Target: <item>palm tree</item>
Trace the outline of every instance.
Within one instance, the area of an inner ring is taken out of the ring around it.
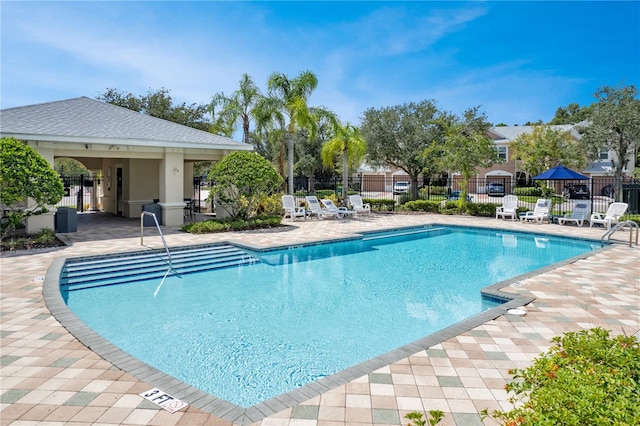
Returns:
[[[317,77],[310,71],[304,71],[294,78],[289,78],[283,73],[274,73],[269,77],[268,84],[270,96],[264,99],[260,108],[260,115],[263,122],[268,118],[281,124],[286,131],[288,154],[288,193],[293,195],[294,159],[294,134],[297,127],[309,128],[313,134],[315,125],[312,116],[314,109],[308,107],[307,102],[312,92],[317,86]]]
[[[348,185],[349,167],[353,169],[359,166],[366,152],[366,145],[364,140],[359,133],[358,128],[347,122],[344,126],[340,125],[339,121],[336,121],[334,128],[335,133],[333,138],[328,141],[323,145],[321,153],[323,163],[326,167],[335,168],[335,157],[339,154],[342,158],[342,187],[343,203],[346,207]]]
[[[245,73],[239,83],[239,89],[235,91],[228,97],[222,92],[219,92],[214,95],[209,106],[209,110],[214,118],[214,129],[222,133],[230,138],[237,127],[238,121],[241,121],[243,132],[243,143],[249,143],[250,125],[251,118],[256,116],[255,109],[259,102],[262,98],[262,94],[249,75]],[[221,106],[216,118],[216,107]]]

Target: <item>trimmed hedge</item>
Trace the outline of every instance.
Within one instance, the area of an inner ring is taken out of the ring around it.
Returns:
[[[420,200],[416,200],[412,201],[409,201],[404,204],[404,208],[411,211],[421,211],[437,213],[440,212],[440,207],[441,203],[440,201]]]
[[[421,200],[416,200],[414,201],[410,201],[403,205],[404,209],[411,211],[421,211],[434,213],[451,214],[466,214],[474,216],[491,217],[495,215],[496,209],[500,204],[488,203],[483,204],[467,203],[461,209],[459,200],[448,200],[444,202],[439,201]]]
[[[530,196],[541,197],[543,194],[542,188],[538,187],[515,187],[517,188],[513,188],[513,191],[514,195],[521,196]]]
[[[466,213],[473,216],[490,217],[495,216],[496,212],[496,208],[502,204],[486,203],[487,204],[466,203]]]
[[[247,220],[229,218],[221,219],[213,219],[201,222],[195,222],[184,225],[180,230],[194,234],[200,234],[221,232],[271,228],[283,226],[281,225],[282,216],[266,215],[261,215]]]
[[[379,199],[365,198],[362,203],[369,203],[373,211],[393,211],[396,203],[394,199]]]

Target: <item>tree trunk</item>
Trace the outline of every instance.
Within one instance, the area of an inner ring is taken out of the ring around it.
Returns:
[[[249,136],[250,122],[248,117],[244,115],[243,120],[243,143],[248,144],[249,142]]]
[[[294,195],[294,175],[293,177],[294,169],[294,149],[293,132],[290,132],[288,136],[288,183],[289,195]]]
[[[342,194],[343,199],[342,202],[343,206],[347,207],[348,193],[348,180],[349,176],[348,171],[348,151],[346,148],[343,150],[342,157],[343,162],[342,169],[342,187],[343,185]]]

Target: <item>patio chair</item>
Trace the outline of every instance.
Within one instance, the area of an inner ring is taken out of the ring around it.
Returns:
[[[340,218],[349,217],[353,217],[358,213],[354,210],[350,210],[345,207],[338,207],[329,199],[322,199],[321,202],[328,211],[337,213],[338,217]]]
[[[371,214],[371,207],[369,203],[363,203],[362,197],[359,195],[349,195],[349,202],[353,209],[357,214],[361,213],[366,214]]]
[[[544,219],[549,220],[549,214],[551,206],[551,199],[538,199],[534,208],[533,212],[529,211],[519,217],[522,223],[530,221],[530,222],[535,221],[539,224],[543,223]]]
[[[322,207],[316,196],[306,196],[305,198],[308,208],[310,212],[311,216],[316,215],[318,219],[322,219],[326,217],[338,217],[338,213],[330,211]]]
[[[305,208],[301,207],[296,207],[294,197],[291,195],[282,195],[282,202],[284,213],[283,219],[289,217],[293,223],[296,217],[301,217],[306,220],[306,212]]]
[[[183,208],[183,214],[184,218],[193,218],[194,210],[194,199],[184,198],[183,200],[185,204]]]
[[[563,217],[559,217],[558,220],[559,226],[569,222],[575,222],[577,226],[582,227],[585,220],[590,220],[588,219],[590,212],[590,207],[589,203],[585,202],[579,202],[575,204],[572,212],[567,214]]]
[[[606,213],[593,213],[590,218],[590,228],[595,224],[600,224],[606,227],[608,231],[612,225],[619,223],[620,217],[624,215],[628,207],[628,203],[615,202],[610,204],[608,208]]]
[[[518,199],[516,195],[508,195],[504,197],[503,196],[502,205],[496,208],[496,220],[500,217],[504,219],[507,217],[511,217],[511,220],[514,221],[516,220]]]

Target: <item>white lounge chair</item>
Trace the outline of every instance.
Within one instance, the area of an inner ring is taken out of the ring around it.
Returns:
[[[306,196],[305,198],[307,205],[308,209],[313,217],[315,215],[320,219],[327,217],[338,217],[338,212],[332,212],[322,207],[316,196]]]
[[[563,217],[559,217],[558,220],[559,226],[569,222],[575,222],[577,226],[583,227],[584,221],[588,221],[589,216],[590,212],[590,206],[588,202],[577,202],[574,206],[572,213],[568,213]]]
[[[507,217],[511,217],[511,221],[515,221],[517,216],[517,208],[518,200],[517,196],[513,195],[508,195],[502,198],[502,206],[496,207],[496,220],[500,217],[504,219]]]
[[[301,217],[306,220],[306,212],[305,208],[301,207],[296,207],[294,197],[291,195],[282,195],[282,202],[284,213],[283,219],[289,217],[293,223],[296,218]]]
[[[606,213],[592,213],[590,220],[590,228],[595,224],[600,224],[606,227],[608,231],[611,227],[611,226],[616,224],[620,221],[620,217],[624,215],[628,207],[628,203],[616,202],[610,204],[608,208]]]
[[[533,212],[529,211],[520,217],[520,221],[523,223],[529,221],[535,221],[540,224],[545,220],[549,220],[549,214],[551,206],[551,199],[538,199]]]
[[[371,214],[371,208],[369,203],[363,203],[362,197],[359,195],[349,195],[349,202],[353,209],[357,214]]]
[[[349,210],[345,207],[338,207],[329,199],[322,199],[321,202],[328,211],[333,212],[337,214],[339,218],[352,217],[358,213],[354,210]]]

